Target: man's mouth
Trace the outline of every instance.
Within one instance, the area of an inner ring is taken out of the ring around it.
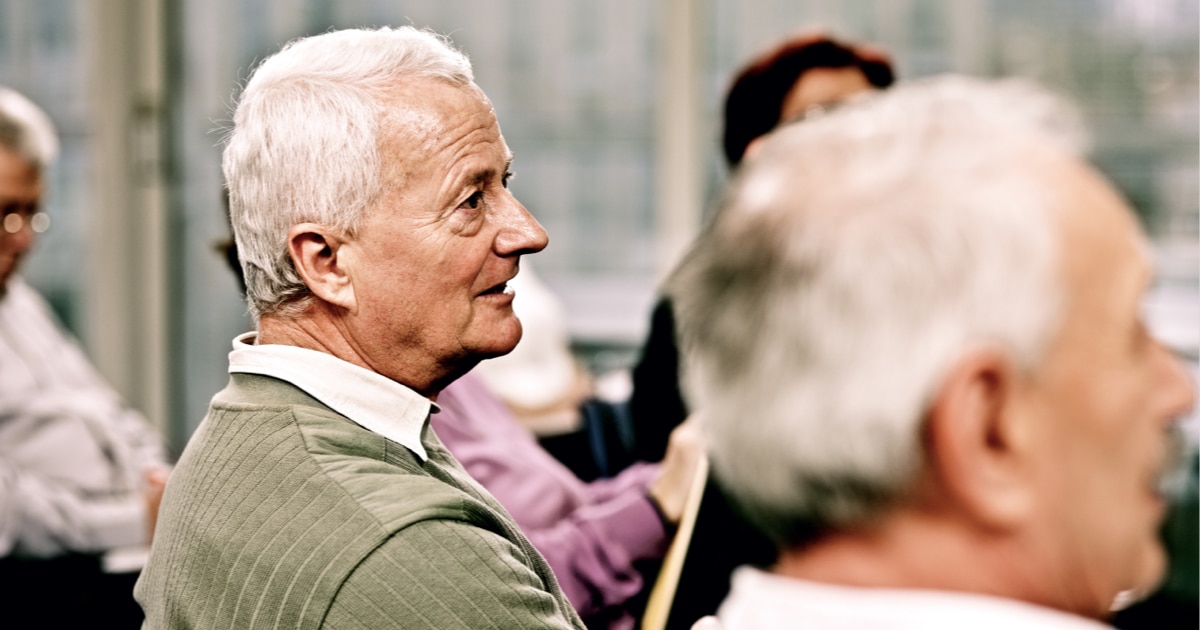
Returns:
[[[503,282],[492,287],[480,294],[483,295],[513,294],[513,290],[509,287],[507,282]]]

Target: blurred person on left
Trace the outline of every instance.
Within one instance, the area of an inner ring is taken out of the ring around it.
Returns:
[[[16,91],[0,87],[0,405],[0,580],[10,616],[26,611],[45,628],[103,621],[105,627],[138,627],[142,617],[131,593],[148,545],[169,467],[160,437],[140,414],[129,408],[90,364],[74,339],[63,330],[43,298],[17,274],[20,263],[50,220],[40,211],[44,172],[57,153],[57,138],[48,116]]]

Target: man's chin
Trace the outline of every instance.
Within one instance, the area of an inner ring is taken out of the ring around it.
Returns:
[[[1117,593],[1113,599],[1109,610],[1115,612],[1121,610],[1146,598],[1159,588],[1165,579],[1167,572],[1167,559],[1165,550],[1157,537],[1143,556],[1138,572],[1127,588]]]
[[[1168,565],[1167,553],[1159,538],[1156,536],[1152,544],[1152,550],[1147,552],[1137,584],[1136,589],[1146,595],[1158,589],[1167,577]]]
[[[494,358],[508,354],[516,347],[522,336],[522,327],[519,321],[514,316],[511,321],[492,329],[490,334],[482,335],[478,344],[472,344],[474,353],[482,359]]]

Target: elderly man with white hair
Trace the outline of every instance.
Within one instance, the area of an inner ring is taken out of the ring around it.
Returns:
[[[489,101],[475,84],[468,58],[431,32],[404,27],[337,31],[294,41],[258,66],[241,94],[223,159],[234,232],[257,331],[236,338],[230,360],[231,383],[214,397],[204,422],[190,441],[166,490],[151,558],[135,591],[150,628],[583,628],[546,562],[495,499],[471,479],[428,427],[439,391],[481,361],[510,351],[522,335],[507,283],[517,274],[520,257],[545,248],[547,234],[506,188],[512,159]]]
[[[937,628],[1101,628],[1115,602],[1148,592],[1162,577],[1166,559],[1157,534],[1166,506],[1160,481],[1172,464],[1172,427],[1194,405],[1194,386],[1175,357],[1149,334],[1138,304],[1154,278],[1148,245],[1126,201],[1081,155],[1084,134],[1073,107],[1029,83],[947,76],[910,83],[776,133],[739,175],[714,223],[670,281],[685,349],[687,391],[703,418],[715,473],[749,518],[778,543],[778,558],[768,570],[741,568],[718,616],[724,629]]]

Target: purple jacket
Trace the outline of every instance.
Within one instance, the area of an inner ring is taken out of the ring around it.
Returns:
[[[657,512],[645,492],[657,472],[657,464],[637,463],[614,478],[585,484],[539,445],[536,439],[476,375],[467,374],[442,391],[436,400],[442,411],[431,415],[431,426],[452,454],[509,512],[550,565],[568,598],[582,617],[608,616],[642,588],[643,578],[632,565],[637,560],[662,558],[670,541]],[[609,628],[633,628],[633,616],[618,610],[618,618]]]

